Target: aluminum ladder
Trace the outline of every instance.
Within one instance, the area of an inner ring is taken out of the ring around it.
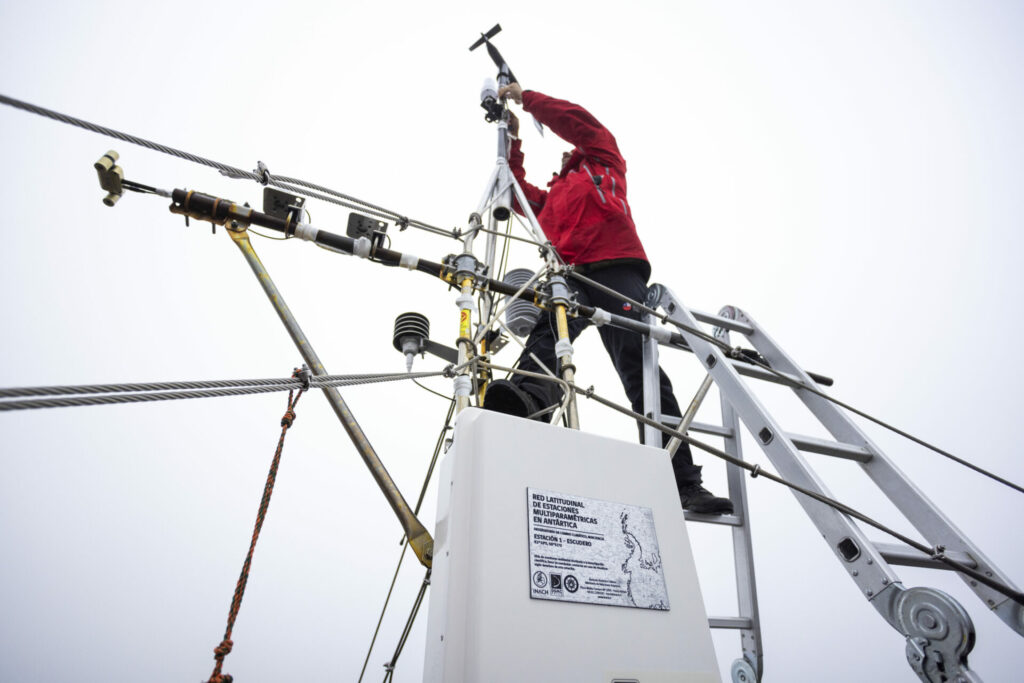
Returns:
[[[1014,585],[893,463],[834,402],[783,380],[762,367],[730,358],[721,348],[692,332],[701,329],[731,347],[730,333],[740,333],[774,370],[803,385],[821,390],[809,374],[797,365],[747,313],[730,305],[713,315],[688,309],[669,289],[657,283],[650,288],[646,305],[665,312],[720,391],[722,426],[691,423],[689,430],[722,437],[726,453],[742,459],[740,423],[744,425],[782,478],[821,495],[832,497],[802,453],[813,453],[857,462],[882,492],[930,544],[944,554],[1017,590]],[[974,627],[966,610],[947,593],[928,587],[905,588],[892,567],[898,565],[950,569],[945,564],[906,545],[872,542],[851,517],[796,491],[795,496],[862,594],[891,626],[905,636],[908,663],[922,681],[975,683],[982,680],[968,668],[967,657],[974,644]],[[732,665],[733,683],[753,683],[762,679],[763,658],[744,471],[728,464],[728,492],[736,513],[718,517],[686,513],[686,520],[715,523],[731,527],[739,616],[709,618],[710,627],[740,630],[742,654]],[[761,403],[744,377],[788,385],[835,441],[785,432]],[[648,338],[644,346],[644,414],[671,427],[679,423],[679,417],[661,415],[658,387],[658,346],[672,343]],[[980,600],[1018,634],[1024,636],[1024,606],[964,574],[958,573]],[[645,426],[645,443],[661,443],[659,430]],[[702,329],[698,321],[713,326],[713,330]],[[653,324],[657,317],[647,314],[646,321]]]

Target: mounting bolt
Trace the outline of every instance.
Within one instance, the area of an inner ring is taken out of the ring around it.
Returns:
[[[867,589],[866,594],[868,597],[872,597],[874,595],[874,591],[872,590],[868,590]]]

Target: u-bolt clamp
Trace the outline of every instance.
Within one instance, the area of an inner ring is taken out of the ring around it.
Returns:
[[[549,278],[545,289],[548,295],[548,303],[553,306],[562,305],[568,309],[572,308],[573,304],[572,294],[565,278],[560,275],[554,275]]]

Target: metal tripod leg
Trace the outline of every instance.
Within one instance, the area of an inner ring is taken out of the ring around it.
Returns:
[[[761,680],[763,669],[759,616],[745,480],[741,469],[727,465],[729,496],[734,506],[734,515],[716,516],[685,514],[688,521],[715,523],[730,526],[732,530],[734,565],[739,613],[736,617],[709,617],[710,628],[735,629],[740,631],[742,656],[733,662],[731,672],[733,683],[755,683]],[[675,425],[681,421],[679,417],[661,415],[660,399],[659,349],[657,341],[647,337],[643,345],[644,393],[644,414],[657,421]],[[724,450],[734,457],[742,459],[738,418],[731,405],[721,397],[722,427],[691,423],[685,426],[696,431],[715,434],[724,438]],[[645,425],[645,443],[656,447],[662,443],[662,433],[656,429]],[[702,400],[707,388],[703,384],[694,402]],[[655,317],[647,314],[644,322],[655,323]]]
[[[428,568],[432,565],[433,539],[416,517],[395,484],[337,389],[332,387],[324,387],[323,391],[329,403],[400,521],[410,545],[421,563]],[[246,259],[306,363],[314,375],[320,376],[328,374],[326,370],[252,247],[245,226],[229,226],[228,233]]]

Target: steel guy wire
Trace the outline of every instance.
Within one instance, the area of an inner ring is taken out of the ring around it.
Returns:
[[[385,664],[385,673],[384,682],[389,681],[393,679],[394,670],[398,659],[402,652],[409,636],[418,613],[421,606],[427,589],[430,584],[431,568],[427,570],[412,608],[391,660]]]
[[[383,605],[382,610],[371,640],[357,683],[361,683],[365,674],[367,666],[377,638],[398,577],[401,566],[408,548],[408,544],[403,543],[402,550]]]
[[[944,564],[959,572],[963,573],[1010,598],[1019,604],[1024,605],[1024,593],[1004,584],[944,555],[944,549],[940,546],[930,547],[916,541],[894,530],[841,502],[812,490],[804,488],[781,477],[761,469],[759,465],[754,465],[693,438],[682,432],[670,428],[652,419],[596,394],[591,387],[585,390],[574,384],[570,384],[572,390],[647,425],[655,428],[751,473],[752,478],[760,476],[785,486],[894,537],[907,545]]]
[[[431,461],[428,467],[420,494],[413,511],[413,515],[418,515],[443,444],[445,435],[449,428],[456,404],[455,399],[450,399],[450,404],[444,425],[438,437]],[[406,542],[407,538],[403,535],[400,543],[403,547],[372,638],[358,681],[362,681],[364,675],[390,601],[405,554],[409,546]]]
[[[884,428],[912,441],[957,463],[1019,492],[1024,493],[1024,487],[1008,480],[886,422],[829,395],[818,389],[773,368],[766,362],[748,356],[745,360],[765,370],[779,378],[784,383],[795,389],[802,389],[812,393]],[[685,323],[678,321],[622,294],[574,271],[570,271],[569,276],[584,282],[633,305],[640,309],[657,317],[664,322],[691,333],[715,345],[732,357],[734,349],[720,340],[698,329],[693,328]]]
[[[312,196],[323,201],[373,214],[378,217],[454,238],[454,233],[420,221],[410,219],[399,213],[316,184],[286,176],[274,176],[262,166],[261,173],[247,171],[139,137],[119,131],[0,94],[0,103],[34,114],[143,147],[218,170],[225,177],[237,179],[249,179],[265,185],[269,184],[294,193]],[[298,189],[296,184],[317,192]]]
[[[51,397],[20,400],[0,400],[0,412],[5,411],[46,408],[145,402],[199,398],[234,396],[301,389],[306,386],[303,381],[292,379],[269,379],[265,380],[221,380],[169,383],[86,385],[4,389],[0,390],[0,396],[47,396]],[[313,376],[308,384],[311,389],[379,383],[445,375],[451,370],[432,372]],[[153,388],[170,389],[165,391],[154,391]],[[87,393],[96,395],[73,395]]]

